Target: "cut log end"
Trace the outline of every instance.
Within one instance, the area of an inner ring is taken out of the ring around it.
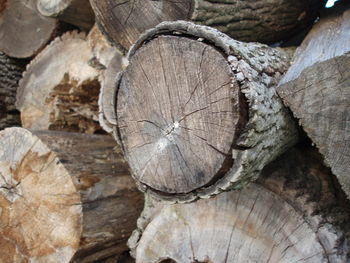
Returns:
[[[109,137],[59,132],[33,132],[20,128],[5,129],[0,134],[0,247],[0,261],[5,263],[16,262],[77,262],[91,262],[124,252],[126,248],[125,241],[136,223],[136,219],[142,206],[142,196],[136,189],[132,179],[129,175],[126,163],[118,152],[112,152],[114,145],[113,139]],[[84,160],[80,159],[84,154]]]
[[[289,205],[277,196],[263,188],[256,185],[252,185],[241,191],[224,193],[212,199],[202,200],[192,204],[170,206],[165,208],[147,227],[143,234],[136,251],[136,262],[147,262],[151,263],[162,262],[269,262],[327,262],[325,252],[314,231],[303,218]]]
[[[276,95],[274,87],[288,65],[288,59],[285,53],[259,44],[247,44],[233,40],[214,29],[183,21],[162,23],[142,36],[129,52],[129,65],[123,73],[116,76],[108,90],[109,94],[116,94],[116,102],[108,102],[102,104],[105,119],[114,129],[115,136],[122,146],[135,177],[144,191],[149,191],[166,199],[179,200],[192,200],[198,197],[206,197],[234,187],[241,187],[257,177],[263,166],[280,154],[297,140],[296,126]],[[115,115],[111,114],[110,105],[114,106]]]
[[[74,32],[70,32],[56,39],[39,54],[28,66],[20,83],[17,97],[16,106],[21,112],[21,118],[23,127],[33,129],[46,129],[90,133],[90,134],[103,132],[98,122],[98,96],[100,88],[100,84],[98,80],[98,71],[90,67],[88,62],[92,56],[92,51],[86,40],[84,35]],[[59,58],[56,54],[60,54]]]
[[[169,193],[187,193],[207,184],[226,173],[232,165],[232,147],[235,139],[239,133],[237,129],[242,117],[239,87],[231,72],[229,64],[222,54],[213,47],[204,43],[184,37],[168,36],[162,36],[153,40],[139,50],[132,59],[121,81],[118,99],[118,118],[119,130],[124,149],[130,161],[134,166],[135,175],[138,180],[156,190]]]
[[[108,1],[92,0],[90,2],[94,10],[96,16],[96,20],[102,30],[115,44],[120,45],[126,50],[137,40],[140,34],[146,30],[151,28],[163,21],[188,20],[193,6],[193,0],[165,1],[159,1],[145,0],[137,2],[138,1],[127,1],[117,0],[112,3]],[[113,22],[109,19],[113,16]]]
[[[47,42],[53,38],[57,30],[58,24],[56,19],[42,16],[36,9],[36,0],[24,1],[7,0],[0,3],[0,50],[11,57],[22,58],[27,58],[35,55],[45,46]]]

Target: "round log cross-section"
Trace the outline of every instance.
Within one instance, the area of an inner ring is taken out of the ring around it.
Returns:
[[[58,24],[57,20],[53,18],[45,17],[38,12],[36,8],[36,0],[18,1],[20,0],[0,0],[0,51],[12,57],[21,58],[27,58],[37,54],[54,36],[56,33]]]
[[[268,43],[276,42],[290,37],[290,35],[299,31],[314,21],[320,8],[324,6],[325,0],[298,0],[294,1],[284,0],[268,0],[252,1],[242,0],[238,1],[234,0],[178,0],[174,1],[166,0],[131,0],[127,1],[123,0],[89,0],[92,6],[96,15],[96,20],[102,31],[117,45],[121,45],[126,51],[137,40],[140,34],[149,29],[164,21],[188,20],[200,24],[214,27],[238,40],[247,41],[254,41]]]
[[[162,24],[141,37],[129,54],[130,63],[124,72],[117,76],[117,96],[116,115],[110,114],[110,106],[102,96],[102,112],[106,121],[115,126],[115,136],[122,145],[135,177],[144,190],[148,189],[165,197],[180,195],[190,199],[197,195],[206,196],[231,187],[233,183],[243,185],[255,177],[263,166],[295,142],[296,130],[291,118],[276,95],[274,86],[288,65],[288,59],[285,53],[260,44],[246,44],[235,41],[213,29],[186,22],[172,22]],[[112,96],[110,91],[106,96]],[[173,30],[179,33],[172,34]]]
[[[171,193],[190,192],[209,183],[222,173],[226,173],[232,164],[232,160],[230,151],[236,135],[239,131],[238,127],[244,122],[244,103],[239,97],[240,92],[238,84],[232,80],[233,76],[229,64],[223,55],[213,47],[201,42],[192,39],[173,36],[161,36],[139,50],[132,59],[131,63],[120,84],[120,90],[118,107],[120,130],[124,147],[128,154],[130,162],[134,164],[137,179],[159,191]]]
[[[114,150],[115,144],[114,140],[108,136],[46,131],[31,131],[21,128],[10,128],[0,132],[0,262],[4,263],[23,262],[36,262],[40,263],[53,262],[95,262],[126,251],[126,240],[136,225],[136,220],[142,207],[142,197],[129,174],[127,165],[118,149]]]

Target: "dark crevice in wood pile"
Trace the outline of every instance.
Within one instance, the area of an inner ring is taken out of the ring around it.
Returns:
[[[15,107],[16,91],[17,93],[18,84],[26,65],[28,61],[27,60],[23,60],[11,58],[0,52],[0,130],[8,127],[15,126],[20,126],[20,118],[19,113]]]

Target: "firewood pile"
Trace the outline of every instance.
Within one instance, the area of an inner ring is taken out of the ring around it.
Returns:
[[[324,0],[264,0],[260,1],[232,0],[0,0],[0,263],[67,263],[71,262],[140,263],[235,263],[350,262],[350,3],[346,0],[339,0],[332,8],[326,9]]]

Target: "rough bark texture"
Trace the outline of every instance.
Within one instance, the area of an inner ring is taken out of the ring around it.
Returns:
[[[16,110],[15,105],[16,92],[17,90],[19,80],[22,76],[22,72],[24,71],[25,67],[25,61],[11,58],[0,52],[0,130],[8,127],[20,125],[20,119],[19,112]]]
[[[347,195],[350,197],[350,108],[350,76],[349,72],[350,62],[350,37],[349,33],[350,23],[350,8],[345,11],[341,5],[339,11],[336,7],[335,13],[320,20],[314,27],[297,51],[295,55],[293,64],[282,80],[277,90],[285,103],[299,120],[303,128],[325,157],[326,164],[331,167],[332,171],[337,177]],[[344,7],[349,8],[349,4]]]
[[[289,65],[289,59],[285,52],[259,44],[247,44],[233,40],[217,30],[187,22],[165,22],[144,34],[130,51],[128,57],[130,64],[116,81],[118,87],[117,104],[112,106],[117,110],[117,124],[111,120],[110,125],[115,127],[115,136],[121,143],[134,175],[143,191],[151,192],[164,198],[181,201],[204,197],[219,193],[224,190],[241,187],[256,178],[263,167],[297,141],[297,132],[294,122],[276,94],[274,87]],[[174,30],[177,34],[169,36]],[[160,34],[168,34],[163,36],[156,37]]]
[[[85,35],[72,32],[57,38],[38,55],[28,66],[20,83],[17,97],[16,106],[21,112],[22,127],[40,130],[47,129],[91,133],[100,133],[102,130],[98,122],[98,97],[100,86],[98,79],[99,72],[88,65],[88,62],[92,55],[91,49],[85,39]]]
[[[200,24],[214,27],[238,40],[245,41],[255,41],[269,43],[280,41],[289,37],[313,22],[317,15],[320,8],[324,6],[325,0],[305,0],[291,1],[287,0],[259,1],[251,1],[245,0],[241,1],[231,0],[179,0],[175,1],[163,0],[156,1],[152,0],[113,0],[89,0],[92,6],[96,15],[96,19],[102,31],[117,45],[119,45],[128,50],[133,43],[137,40],[140,34],[146,30],[151,28],[164,21],[189,20]]]
[[[0,10],[0,51],[12,57],[21,58],[27,58],[37,54],[55,35],[58,24],[56,19],[42,16],[36,9],[36,0],[19,1],[17,0],[2,0]]]
[[[93,26],[94,22],[94,13],[89,3],[89,0],[37,0],[37,7],[39,11],[42,15],[52,17],[56,17],[60,20],[71,24],[79,27],[84,30],[88,30]]]
[[[138,192],[134,183],[128,172],[128,166],[122,156],[119,148],[114,148],[113,139],[108,136],[100,135],[89,135],[49,131],[43,132],[31,131],[21,128],[10,128],[0,132],[0,248],[0,261],[4,263],[25,262],[93,262],[119,254],[126,250],[126,240],[135,226],[137,217],[142,206],[142,195]]]
[[[290,151],[264,169],[261,179],[242,190],[224,193],[213,198],[199,201],[189,204],[168,204],[148,197],[142,214],[138,221],[138,228],[129,240],[129,245],[132,249],[137,262],[147,263],[164,262],[315,262],[349,262],[349,207],[344,195],[335,183],[332,175],[329,170],[322,165],[322,161],[316,150],[307,147]]]

